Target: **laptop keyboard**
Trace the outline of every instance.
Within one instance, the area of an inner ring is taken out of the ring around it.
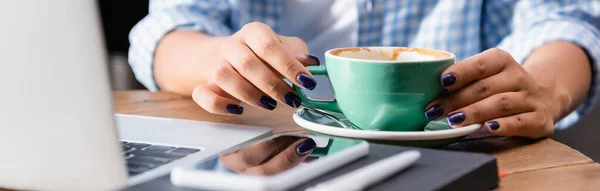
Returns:
[[[168,163],[174,160],[182,158],[186,156],[201,151],[198,149],[188,148],[167,146],[159,145],[155,145],[143,143],[129,142],[121,141],[124,156],[126,160],[129,176],[133,176],[147,171]]]

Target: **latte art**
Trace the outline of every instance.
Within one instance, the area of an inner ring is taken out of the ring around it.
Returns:
[[[409,62],[413,62],[432,61],[441,59],[445,59],[451,57],[451,55],[445,52],[441,51],[432,50],[417,48],[391,47],[361,47],[357,48],[346,48],[338,49],[331,51],[331,54],[337,56],[341,57],[358,59],[369,60],[388,61]]]

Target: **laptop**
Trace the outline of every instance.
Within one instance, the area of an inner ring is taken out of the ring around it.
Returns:
[[[0,86],[2,90],[0,97],[0,148],[3,153],[0,159],[0,188],[35,190],[112,190],[141,183],[166,174],[175,166],[195,162],[225,149],[271,135],[270,128],[161,118],[114,114],[107,70],[107,56],[104,45],[96,0],[25,0],[21,1],[0,1]]]

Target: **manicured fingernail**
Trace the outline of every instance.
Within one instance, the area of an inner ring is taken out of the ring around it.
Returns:
[[[495,121],[489,121],[485,123],[487,124],[487,125],[490,129],[491,130],[495,130],[499,129],[499,123]]]
[[[436,119],[437,119],[442,116],[444,111],[442,106],[438,104],[436,104],[425,111],[425,115],[428,121],[432,121]]]
[[[320,60],[318,59],[319,58],[311,54],[306,54],[306,58],[307,57],[314,61],[316,65],[320,65]]]
[[[456,112],[458,113],[454,113],[447,115],[448,123],[452,126],[459,124],[465,121],[466,117],[464,113],[460,112]]]
[[[266,109],[271,110],[275,109],[277,105],[277,102],[273,99],[267,96],[263,96],[259,101],[259,105],[260,105]]]
[[[297,154],[301,155],[305,155],[313,151],[316,146],[316,142],[312,139],[310,138],[308,138],[302,142],[297,146],[296,150]]]
[[[288,93],[284,95],[282,99],[283,99],[284,102],[294,108],[298,108],[301,104],[301,100],[300,99],[296,94],[289,92]]]
[[[454,74],[450,73],[448,74],[446,74],[441,77],[441,82],[443,87],[448,87],[453,85],[456,81],[456,76]]]
[[[229,113],[239,115],[243,113],[243,107],[238,105],[230,104],[226,106],[226,111]]]
[[[312,90],[315,88],[317,83],[315,79],[308,75],[304,74],[300,74],[297,78],[298,81],[303,87],[307,89]]]

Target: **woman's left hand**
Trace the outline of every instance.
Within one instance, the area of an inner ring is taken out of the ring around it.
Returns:
[[[559,117],[560,109],[555,102],[555,92],[560,91],[556,88],[545,86],[540,84],[512,58],[510,54],[502,50],[494,48],[459,62],[446,69],[441,76],[441,83],[448,91],[445,95],[431,102],[426,109],[426,115],[429,120],[434,120],[447,115],[448,121],[451,126],[456,127],[483,123],[486,130],[492,134],[503,136],[520,136],[532,138],[538,138],[548,136],[553,133],[555,120]]]

